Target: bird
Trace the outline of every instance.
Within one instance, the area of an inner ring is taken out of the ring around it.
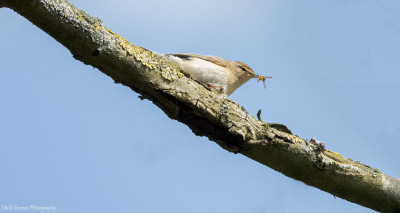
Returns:
[[[173,54],[164,54],[166,60],[178,64],[182,70],[196,80],[209,87],[220,90],[226,95],[229,96],[237,89],[252,78],[256,78],[260,81],[263,81],[265,88],[265,80],[272,77],[256,75],[249,65],[239,61],[229,61],[221,57],[188,53],[175,53]]]

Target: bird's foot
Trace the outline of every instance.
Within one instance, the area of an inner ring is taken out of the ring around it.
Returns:
[[[202,85],[209,89],[213,89],[220,93],[223,93],[224,92],[224,88],[220,86],[209,84],[211,83],[205,82],[201,82]]]

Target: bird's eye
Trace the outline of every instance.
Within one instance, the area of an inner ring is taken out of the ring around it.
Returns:
[[[241,67],[242,71],[246,71],[248,70],[244,67]]]

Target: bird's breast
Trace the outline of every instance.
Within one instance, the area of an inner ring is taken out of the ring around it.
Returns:
[[[199,58],[191,57],[183,59],[172,55],[166,55],[166,59],[172,62],[176,63],[182,68],[184,72],[188,73],[190,76],[199,81],[204,83],[208,83],[214,86],[221,86],[226,92],[228,84],[228,79],[227,79],[229,72],[227,68]]]

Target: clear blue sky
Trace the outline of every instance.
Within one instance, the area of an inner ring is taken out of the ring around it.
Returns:
[[[35,204],[43,206],[55,205],[58,212],[137,212],[210,213],[319,212],[373,212],[368,209],[348,202],[289,178],[240,155],[229,153],[203,137],[197,137],[185,126],[170,119],[149,101],[142,101],[128,88],[118,84],[97,70],[73,59],[69,52],[52,38],[9,9],[2,8],[0,12],[0,72],[0,204],[27,206]],[[73,0],[74,5],[103,20],[106,26],[135,44],[162,53],[184,52],[214,55],[247,63],[259,74],[274,76],[265,89],[253,79],[230,96],[254,115],[261,108],[263,120],[285,124],[297,135],[304,138],[316,137],[326,143],[327,148],[377,168],[390,175],[400,178],[400,70],[400,0],[341,1],[299,0],[207,0],[197,1],[179,0],[113,1]]]

